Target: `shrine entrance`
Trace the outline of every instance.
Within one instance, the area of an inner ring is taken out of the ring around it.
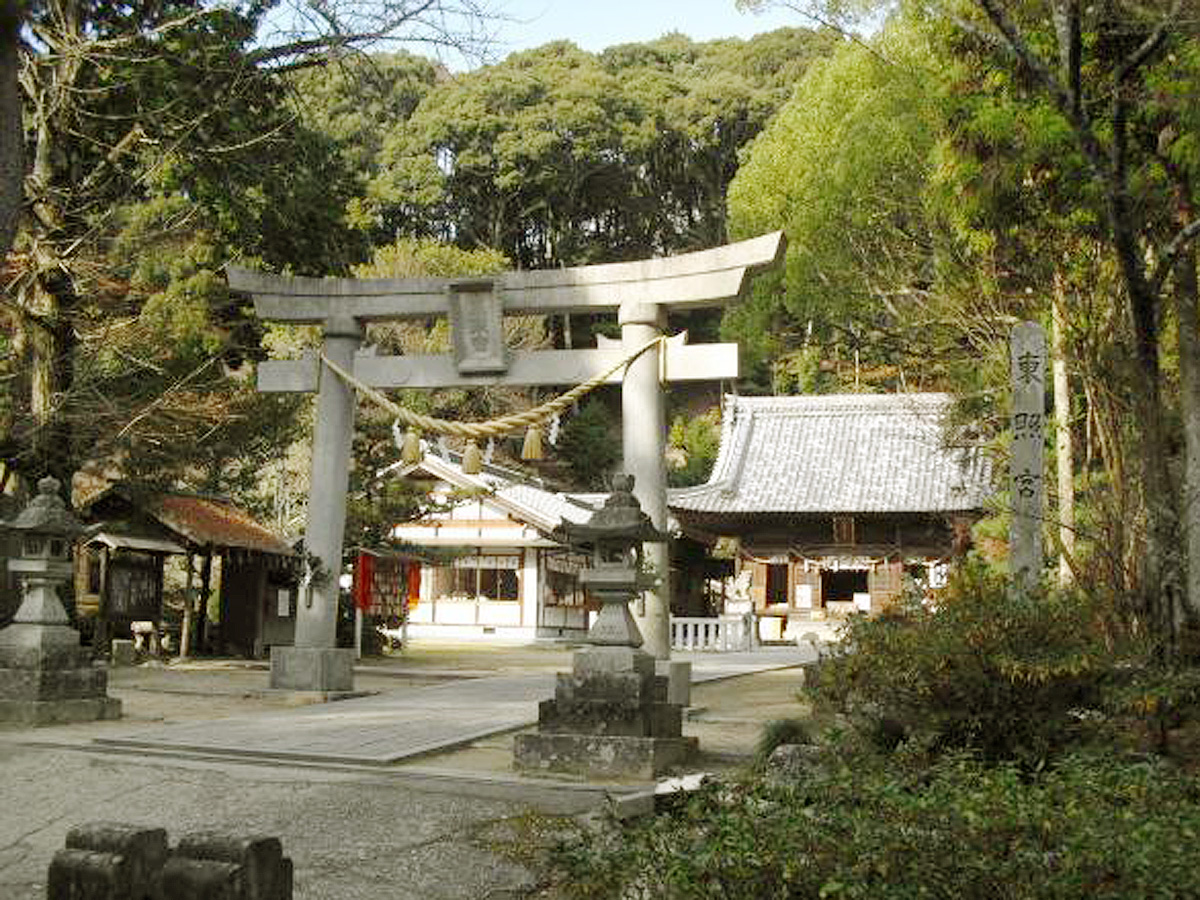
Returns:
[[[665,409],[663,384],[668,381],[733,379],[738,375],[737,344],[687,344],[685,335],[663,340],[667,316],[672,311],[722,306],[744,295],[755,272],[779,263],[785,246],[780,232],[716,248],[667,258],[550,270],[508,272],[485,278],[362,279],[285,277],[231,267],[226,271],[230,289],[253,297],[256,314],[267,321],[324,326],[322,351],[297,360],[263,362],[259,368],[259,390],[318,392],[305,546],[319,562],[319,573],[298,603],[295,646],[272,648],[271,686],[297,690],[338,691],[353,689],[353,651],[336,649],[335,628],[356,389],[377,392],[383,389],[491,386],[578,385],[593,378],[622,383],[623,469],[635,477],[635,495],[657,529],[666,528]],[[616,313],[621,332],[620,340],[599,339],[597,348],[510,352],[503,343],[503,316]],[[363,328],[370,322],[449,317],[455,353],[442,355],[382,357],[362,348]],[[647,544],[645,558],[661,579],[636,602],[635,616],[648,652],[661,659],[669,657],[669,562],[666,544]]]

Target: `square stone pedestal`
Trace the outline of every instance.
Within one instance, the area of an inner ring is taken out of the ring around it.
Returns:
[[[538,733],[517,735],[514,746],[514,766],[520,770],[581,775],[595,777],[651,779],[687,761],[697,749],[697,739],[682,737],[682,705],[668,702],[668,677],[655,675],[655,660],[648,654],[630,647],[593,647],[576,652],[571,673],[559,673],[554,698],[539,703]]]
[[[355,655],[353,649],[296,647],[271,647],[270,686],[276,689],[323,692],[348,692],[353,690],[353,667]]]
[[[33,647],[0,646],[0,722],[13,722],[26,725],[44,725],[121,718],[121,701],[107,696],[107,669],[93,662],[90,648],[67,646]]]

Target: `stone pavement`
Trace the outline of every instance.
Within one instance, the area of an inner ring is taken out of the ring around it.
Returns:
[[[509,732],[536,722],[538,702],[554,695],[554,671],[539,671],[530,673],[477,674],[414,690],[388,691],[373,695],[212,721],[151,727],[95,737],[95,742],[106,747],[276,760],[385,765],[461,746],[494,734]],[[741,653],[676,653],[672,659],[693,661],[693,684],[778,668],[793,667],[812,657],[811,648],[779,647]],[[360,667],[359,675],[380,674],[387,666]],[[403,677],[403,665],[390,668],[392,673]],[[569,669],[569,660],[562,660],[562,670]]]
[[[551,695],[554,672],[569,669],[570,652],[554,647],[414,647],[400,656],[364,664],[356,671],[356,686],[370,696],[322,704],[267,688],[268,672],[254,664],[212,661],[113,670],[110,691],[125,702],[124,720],[34,729],[0,728],[0,898],[16,900],[44,897],[46,867],[71,825],[103,820],[167,827],[172,835],[203,829],[278,835],[295,863],[298,900],[384,900],[527,897],[536,887],[537,868],[530,856],[557,820],[595,807],[606,798],[646,789],[644,784],[599,784],[524,776],[511,770],[512,731],[536,718],[536,702]],[[812,655],[809,648],[782,647],[745,654],[675,654],[694,661],[693,709],[684,731],[700,738],[705,770],[743,760],[752,752],[764,719],[797,713],[798,664]]]

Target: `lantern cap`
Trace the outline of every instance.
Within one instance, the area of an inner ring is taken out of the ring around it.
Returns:
[[[575,545],[593,545],[600,541],[615,543],[664,542],[668,535],[655,528],[649,516],[643,511],[633,492],[634,476],[626,474],[618,474],[613,479],[612,490],[603,507],[595,512],[586,523],[574,523],[563,521],[555,531],[556,535]]]
[[[60,494],[61,483],[54,477],[44,477],[37,483],[38,493],[30,503],[12,520],[6,524],[9,529],[27,532],[36,532],[67,537],[75,537],[84,530],[82,525],[65,503]]]

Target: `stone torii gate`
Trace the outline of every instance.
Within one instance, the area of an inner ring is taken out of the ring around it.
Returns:
[[[662,334],[669,311],[721,306],[744,295],[752,273],[780,262],[785,246],[780,232],[712,249],[666,258],[551,270],[515,271],[482,278],[322,279],[279,276],[233,267],[226,269],[230,290],[252,296],[257,316],[270,321],[323,326],[323,355],[371,388],[434,388],[503,385],[517,386],[577,384],[597,376]],[[272,647],[271,686],[296,690],[339,691],[353,689],[353,651],[336,649],[337,575],[340,571],[355,404],[354,391],[312,352],[301,359],[260,363],[257,386],[263,391],[318,391],[305,545],[331,577],[316,579],[298,605],[294,647]],[[610,380],[622,382],[624,470],[636,478],[636,496],[657,529],[666,528],[665,407],[661,381],[725,379],[738,376],[737,344],[686,345],[682,336],[644,352]],[[621,340],[602,340],[596,349],[508,352],[503,345],[502,316],[615,312],[621,327]],[[450,316],[455,354],[381,357],[361,347],[365,323]],[[647,651],[659,658],[669,657],[669,568],[666,544],[647,544],[646,558],[663,579],[635,611]]]

